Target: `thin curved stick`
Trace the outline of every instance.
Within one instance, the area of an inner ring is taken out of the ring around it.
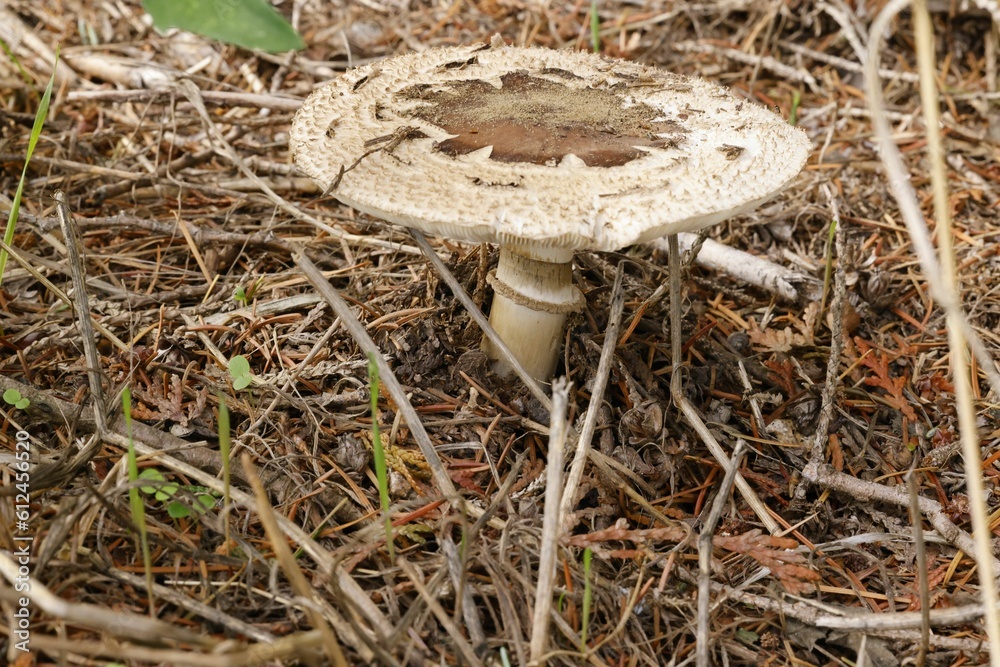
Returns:
[[[609,378],[624,307],[624,291],[621,286],[624,272],[622,261],[617,268],[611,296],[611,311],[600,358],[593,385],[591,395],[583,425],[577,439],[575,451],[560,503],[560,515],[563,519],[560,530],[568,529],[568,522],[575,502],[578,489],[589,453]]]

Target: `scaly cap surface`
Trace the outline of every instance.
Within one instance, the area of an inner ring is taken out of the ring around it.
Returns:
[[[505,46],[495,39],[493,44],[442,48],[393,57],[353,70],[313,93],[295,116],[289,141],[298,166],[345,204],[382,219],[455,239],[569,250],[590,249],[609,251],[664,235],[696,230],[753,208],[780,191],[802,168],[812,147],[805,133],[759,105],[740,99],[711,82],[587,53]]]

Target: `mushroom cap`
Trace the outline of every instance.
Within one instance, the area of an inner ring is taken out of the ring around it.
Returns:
[[[613,250],[664,235],[699,229],[753,208],[777,193],[801,170],[812,147],[807,135],[775,114],[708,81],[588,53],[505,46],[496,38],[493,43],[433,49],[389,58],[350,71],[313,93],[294,117],[289,142],[298,166],[341,202],[381,219],[451,238],[535,248]]]

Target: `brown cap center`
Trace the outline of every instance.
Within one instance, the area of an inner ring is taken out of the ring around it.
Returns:
[[[478,79],[455,82],[444,88],[415,85],[400,91],[403,98],[425,103],[407,114],[438,126],[453,137],[437,144],[436,148],[449,155],[462,155],[492,145],[491,160],[509,163],[555,164],[568,154],[574,154],[590,167],[617,167],[646,154],[636,146],[661,147],[677,143],[683,130],[674,122],[653,120],[660,114],[647,104],[635,103],[626,107],[624,98],[606,90],[571,87],[519,71],[502,75],[500,88]]]

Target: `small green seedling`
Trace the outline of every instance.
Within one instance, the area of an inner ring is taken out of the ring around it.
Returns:
[[[8,404],[17,409],[26,409],[30,404],[30,400],[22,396],[18,390],[14,389],[8,389],[3,394],[3,400]]]
[[[142,492],[148,495],[153,495],[159,501],[165,501],[173,497],[179,489],[178,485],[174,483],[168,483],[160,471],[154,468],[147,468],[139,474],[138,479],[143,480],[158,482],[155,486],[148,485],[139,487]]]
[[[245,308],[256,295],[263,280],[262,278],[258,278],[248,289],[241,285],[234,290],[233,298]]]
[[[195,494],[196,503],[191,505],[185,503],[180,501],[172,501],[167,504],[167,512],[170,517],[176,519],[190,517],[192,513],[201,514],[214,507],[216,502],[214,497],[209,492],[208,487],[192,486],[188,486],[187,489]]]
[[[155,482],[155,485],[144,485],[139,487],[142,492],[153,497],[160,502],[168,503],[166,507],[169,516],[175,519],[189,517],[192,513],[192,509],[196,513],[202,513],[215,506],[215,499],[206,487],[188,485],[183,487],[173,482],[167,482],[161,472],[154,468],[147,468],[139,474],[138,479]],[[182,488],[193,494],[198,503],[191,506],[177,499],[178,494]]]
[[[238,355],[229,360],[228,369],[233,381],[233,388],[236,390],[241,390],[251,385],[253,381],[253,376],[250,370],[250,365],[245,356]]]

